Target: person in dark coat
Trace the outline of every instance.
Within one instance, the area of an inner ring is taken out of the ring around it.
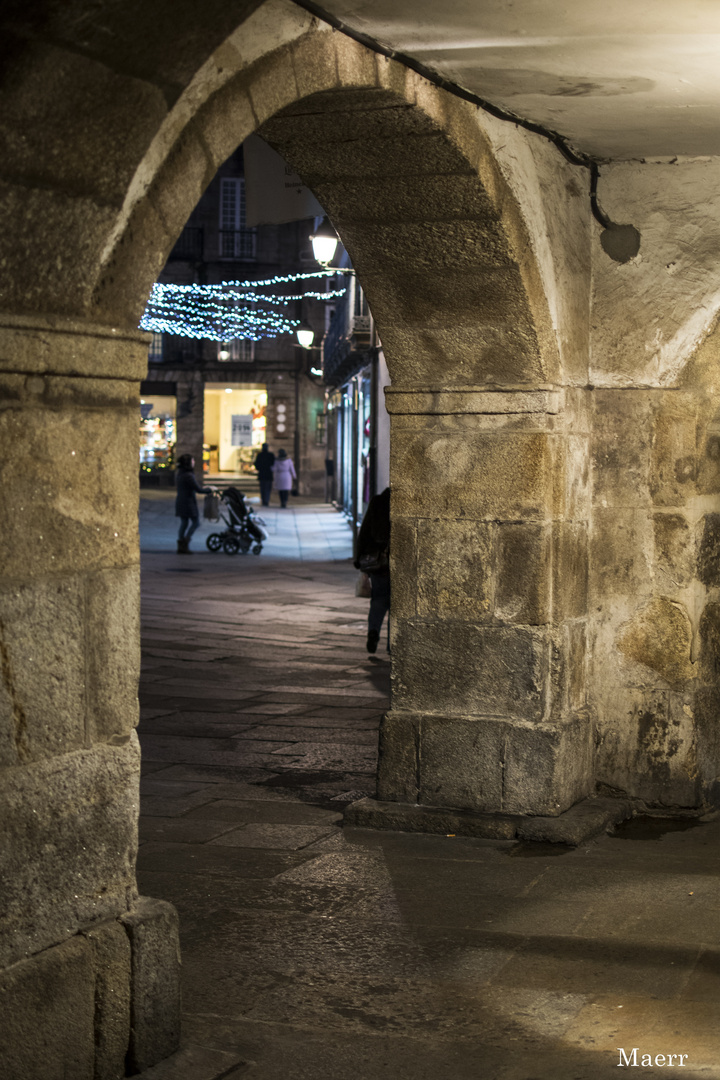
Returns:
[[[257,471],[262,505],[266,507],[270,505],[270,500],[273,478],[273,466],[275,462],[275,455],[268,448],[268,444],[263,442],[261,450],[256,456],[254,466]]]
[[[378,645],[382,623],[390,605],[390,584],[389,561],[390,533],[390,487],[370,500],[358,534],[355,567],[367,573],[371,582],[371,597],[368,621],[368,633],[366,646],[369,653],[375,653]]]
[[[196,493],[207,494],[212,493],[212,488],[200,486],[193,471],[195,463],[194,459],[189,453],[179,456],[176,473],[176,487],[177,491],[175,507],[175,516],[180,518],[180,527],[177,544],[177,553],[182,554],[190,554],[189,543],[192,536],[199,524],[199,515]]]

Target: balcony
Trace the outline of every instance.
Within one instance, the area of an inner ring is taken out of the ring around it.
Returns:
[[[204,251],[204,231],[202,227],[194,227],[186,226],[183,230],[170,253],[169,260],[183,260],[195,262],[202,260]]]
[[[346,293],[337,303],[327,332],[323,342],[324,376],[326,384],[337,387],[350,378],[369,362],[372,342],[372,318],[368,310],[364,295],[356,279],[352,279]]]
[[[243,261],[253,261],[256,257],[256,249],[257,237],[255,229],[243,229],[239,230],[219,230],[219,259],[231,259]]]

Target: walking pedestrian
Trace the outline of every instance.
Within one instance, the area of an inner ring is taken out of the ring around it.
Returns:
[[[281,508],[286,508],[289,494],[297,478],[292,459],[288,457],[284,448],[281,448],[278,452],[277,458],[272,468],[275,486],[279,496]]]
[[[368,653],[376,653],[384,618],[390,607],[390,582],[389,559],[390,535],[390,487],[370,500],[358,534],[356,557],[354,564],[356,568],[368,574],[371,582],[371,596],[368,620],[368,633],[366,646]],[[388,652],[389,650],[389,631],[388,627]]]
[[[270,499],[273,480],[273,466],[275,462],[275,455],[268,449],[268,445],[265,441],[255,459],[254,466],[257,471],[262,505],[266,507],[270,505]]]
[[[191,554],[189,543],[192,536],[199,524],[199,514],[196,497],[196,493],[207,494],[211,493],[213,489],[209,487],[202,487],[198,482],[193,471],[196,460],[189,454],[182,454],[178,460],[176,474],[176,494],[175,516],[180,518],[180,526],[177,543],[177,554]]]

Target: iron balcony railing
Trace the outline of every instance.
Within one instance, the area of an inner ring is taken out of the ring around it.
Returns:
[[[356,279],[352,278],[348,282],[348,288],[345,294],[336,304],[328,330],[323,341],[323,364],[325,381],[330,385],[339,385],[358,371],[368,362],[368,352],[372,343],[372,322],[364,295]]]

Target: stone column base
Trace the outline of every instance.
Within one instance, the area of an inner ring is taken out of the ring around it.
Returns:
[[[378,782],[378,799],[489,813],[557,816],[594,790],[593,767],[594,733],[590,718],[579,714],[551,724],[496,717],[450,717],[394,710],[385,715],[381,724]]]
[[[421,832],[455,836],[469,836],[493,839],[542,841],[576,846],[591,837],[609,829],[632,816],[633,801],[607,798],[587,798],[558,816],[527,816],[507,814],[485,814],[468,811],[381,801],[365,798],[347,806],[344,816],[344,825],[350,826],[409,832]]]
[[[70,1076],[75,1080],[115,1080],[141,1072],[174,1052],[179,1044],[180,1008],[178,917],[171,903],[140,897],[135,909],[119,919],[93,924],[66,941],[16,963],[0,973],[0,1058],[4,1080],[60,1080]]]

